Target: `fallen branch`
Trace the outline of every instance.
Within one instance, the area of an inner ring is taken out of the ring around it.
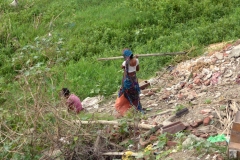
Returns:
[[[224,134],[226,131],[226,136],[227,134],[228,136],[231,129],[232,123],[235,121],[233,120],[229,123],[228,124],[222,132],[221,134]]]
[[[173,121],[176,117],[176,115],[171,115],[173,116],[170,116],[163,122],[168,121]]]
[[[176,117],[176,115],[171,115],[173,116],[170,116],[165,120],[162,122],[163,126],[165,126],[171,124],[172,122]]]
[[[223,120],[221,115],[219,111],[215,108],[214,109],[217,115],[220,120],[221,123],[223,123]]]
[[[99,133],[94,144],[94,153],[97,153],[99,150],[99,144],[101,140],[101,137]]]
[[[236,102],[234,101],[233,100],[231,104],[229,104],[230,107],[233,111],[233,115],[235,115],[238,111],[239,110],[237,106],[236,107]]]
[[[142,148],[151,143],[151,141],[152,140],[148,139],[144,141],[143,138],[140,138],[139,143],[141,148]]]
[[[105,139],[106,143],[111,145],[122,150],[126,149],[120,145],[114,143],[109,141],[106,137],[100,135],[101,138]]]
[[[146,138],[150,136],[150,135],[154,133],[162,127],[164,126],[161,124],[157,126],[156,126],[142,135],[141,136],[140,141],[139,139],[139,144],[143,147],[150,143],[151,143],[152,140],[149,139],[145,140]]]
[[[117,156],[117,155],[121,156],[125,154],[125,152],[105,152],[107,153],[103,153],[102,155],[109,156]],[[132,156],[136,156],[135,157],[139,155],[139,153],[132,153],[131,157]]]
[[[138,54],[138,57],[142,57],[157,56],[161,56],[174,55],[178,55],[185,54],[188,52],[172,52],[168,53],[157,53],[143,54]],[[102,58],[97,59],[100,61],[106,60],[110,60],[123,59],[123,56],[117,56],[119,57],[114,57]]]
[[[118,126],[122,124],[117,121],[108,121],[104,120],[88,121],[84,121],[76,120],[73,122],[81,125],[82,124],[103,124],[112,125],[116,125]],[[140,124],[137,124],[131,123],[129,121],[128,125],[143,129],[151,129],[157,125]]]
[[[140,136],[143,138],[145,138],[149,136],[154,133],[162,127],[164,126],[161,124],[160,125],[153,127],[153,128],[142,135]]]
[[[159,113],[155,113],[153,114],[148,116],[148,117],[157,116],[165,114],[169,112],[172,112],[176,110],[174,109],[169,109],[167,110]]]
[[[237,107],[235,102],[230,100],[229,99],[228,104],[225,109],[225,116],[221,116],[221,113],[215,108],[214,108],[217,115],[219,119],[219,121],[221,125],[221,127],[220,127],[223,131],[222,130],[221,134],[225,134],[229,135],[230,131],[232,127],[232,123],[234,122],[234,117],[236,114],[238,110],[238,107]]]

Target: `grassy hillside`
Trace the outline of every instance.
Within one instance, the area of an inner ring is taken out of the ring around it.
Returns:
[[[4,111],[1,115],[1,121],[14,131],[22,132],[22,128],[41,126],[45,123],[39,120],[39,124],[31,123],[25,124],[25,113],[30,110],[29,117],[38,114],[33,110],[59,105],[58,91],[63,87],[67,87],[83,99],[89,96],[102,95],[107,96],[117,91],[122,75],[120,67],[122,60],[98,62],[96,58],[115,56],[120,56],[123,48],[131,48],[135,54],[173,52],[194,49],[186,56],[180,56],[173,58],[169,56],[161,57],[140,58],[141,70],[138,77],[143,80],[151,77],[157,71],[167,64],[196,56],[203,53],[204,46],[213,43],[238,39],[240,30],[240,19],[239,14],[240,10],[239,1],[235,0],[230,1],[226,0],[219,1],[205,0],[200,1],[184,0],[122,0],[63,0],[59,1],[41,0],[22,0],[17,8],[10,6],[11,0],[1,0],[0,6],[0,110]],[[12,156],[9,150],[10,142],[12,147],[16,147],[16,142],[9,140],[5,143],[9,147],[0,156]],[[47,146],[42,146],[34,152],[38,153]],[[0,149],[5,146],[0,144]],[[47,122],[52,120],[47,118]],[[5,139],[4,135],[1,140]]]
[[[16,75],[24,73],[30,76],[35,74],[37,70],[46,71],[54,75],[52,79],[57,90],[64,86],[68,87],[83,98],[99,94],[108,95],[117,90],[122,75],[118,72],[121,60],[110,62],[97,62],[97,57],[119,56],[123,48],[130,47],[136,54],[170,52],[188,50],[193,46],[199,48],[208,44],[223,41],[236,39],[239,32],[239,20],[237,13],[239,12],[238,1],[231,1],[214,2],[206,0],[198,2],[184,0],[176,2],[171,0],[157,1],[153,0],[147,1],[132,1],[128,0],[122,1],[100,1],[96,0],[86,1],[81,0],[75,1],[63,1],[60,3],[54,1],[42,0],[27,0],[20,2],[19,6],[15,8],[9,6],[9,1],[6,0],[1,2],[1,15],[0,36],[1,54],[0,73],[2,83],[11,85]],[[143,79],[153,75],[160,68],[172,59],[170,57],[141,58],[141,63],[142,69],[139,77]],[[196,55],[197,52],[191,54]],[[4,87],[2,90],[8,89]]]

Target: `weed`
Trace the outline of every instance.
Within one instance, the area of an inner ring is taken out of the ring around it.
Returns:
[[[185,136],[185,133],[183,132],[177,132],[174,136],[175,138],[181,142]]]
[[[158,142],[157,147],[159,147],[161,149],[165,146],[168,140],[167,135],[167,133],[165,133],[161,134],[158,138]]]
[[[211,100],[210,99],[206,99],[205,102],[205,104],[211,104]]]
[[[156,157],[156,160],[159,160],[169,155],[172,151],[173,150],[168,150],[164,151],[160,154],[159,153]]]
[[[220,110],[225,110],[226,108],[226,106],[225,105],[221,105],[220,108]]]
[[[227,147],[225,146],[215,145],[217,144],[206,141],[198,141],[194,142],[190,147],[189,145],[188,149],[195,149],[197,151],[198,155],[206,154],[215,152],[219,152],[223,154],[226,153]]]
[[[185,108],[186,107],[180,104],[179,104],[175,106],[175,113]]]

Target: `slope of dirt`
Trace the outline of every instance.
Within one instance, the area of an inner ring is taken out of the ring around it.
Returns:
[[[232,44],[222,43],[209,46],[208,51],[202,56],[180,63],[176,66],[169,66],[163,71],[158,72],[156,77],[148,80],[150,87],[142,90],[141,99],[142,106],[146,109],[146,115],[147,119],[140,122],[141,123],[157,125],[162,124],[167,125],[173,122],[179,121],[190,127],[196,122],[202,120],[207,117],[210,117],[211,122],[207,124],[208,128],[204,130],[203,125],[189,131],[196,135],[196,136],[206,138],[212,135],[215,135],[223,133],[229,138],[231,128],[223,125],[218,121],[222,120],[226,123],[231,123],[228,121],[224,121],[224,116],[227,117],[225,107],[233,105],[239,109],[240,80],[239,71],[240,63],[239,65],[240,48],[239,41]],[[114,103],[117,95],[113,95],[112,97],[100,104],[102,106],[88,111],[90,112],[94,112],[115,113]],[[177,118],[166,121],[169,117],[175,114],[178,109],[182,109],[187,108],[189,112]],[[191,156],[184,157],[185,153],[178,153],[180,152],[169,155],[168,159],[182,159],[178,157],[182,157],[184,159],[191,159]],[[170,109],[172,110],[166,114],[158,115],[158,114]],[[229,116],[231,116],[231,120],[234,119],[235,112]],[[221,113],[219,118],[218,113]]]

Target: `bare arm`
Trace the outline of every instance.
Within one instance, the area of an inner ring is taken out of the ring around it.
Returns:
[[[136,67],[136,71],[139,71],[140,68],[138,64]]]
[[[140,69],[139,62],[137,58],[136,59],[138,62],[136,67],[136,71],[139,71]],[[138,57],[137,54],[136,57]]]
[[[122,64],[121,68],[124,69],[125,69],[125,65],[126,63],[125,60]]]

